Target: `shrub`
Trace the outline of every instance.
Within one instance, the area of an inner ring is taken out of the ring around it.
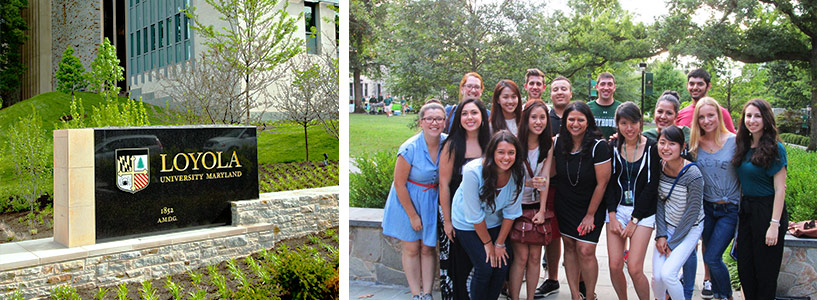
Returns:
[[[810,139],[809,137],[790,133],[782,133],[781,132],[780,137],[784,142],[803,146],[808,146]]]
[[[383,208],[385,204],[393,179],[394,168],[396,160],[396,150],[388,150],[370,154],[364,154],[360,157],[354,159],[354,163],[361,173],[350,173],[350,206],[356,207],[373,208]]]
[[[802,113],[798,110],[787,110],[781,114],[776,115],[776,123],[778,130],[782,133],[798,133],[802,126],[804,121]]]
[[[817,153],[810,152],[794,147],[786,147],[788,164],[787,175],[786,203],[791,221],[799,221],[817,219],[817,176],[813,176],[817,173]]]
[[[272,256],[275,273],[272,281],[277,283],[284,287],[287,287],[287,291],[290,295],[292,299],[332,299],[338,296],[338,292],[330,289],[333,285],[333,280],[337,275],[337,270],[327,263],[315,248],[307,246],[302,246],[294,251],[290,250],[286,245],[282,245]],[[333,255],[337,256],[337,252]]]
[[[61,60],[58,64],[58,69],[55,75],[57,82],[58,90],[65,93],[71,93],[87,87],[88,82],[84,67],[78,58],[73,55],[74,50],[69,44],[64,52]]]
[[[53,147],[51,142],[42,126],[42,122],[35,109],[32,114],[26,117],[21,117],[8,131],[8,141],[6,152],[9,156],[9,161],[13,162],[13,166],[20,185],[17,189],[22,193],[20,198],[24,199],[30,211],[34,211],[36,201],[39,197],[52,189],[53,182],[52,177],[52,155]],[[12,205],[15,209],[19,209],[12,200]]]

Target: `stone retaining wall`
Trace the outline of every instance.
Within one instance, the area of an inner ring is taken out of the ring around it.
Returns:
[[[778,285],[776,294],[779,296],[810,296],[813,300],[817,293],[817,239],[805,239],[797,238],[787,234],[785,238],[783,257],[780,272],[778,278]]]
[[[350,207],[349,213],[350,217],[349,238],[350,251],[349,260],[349,280],[356,280],[373,281],[378,283],[408,286],[407,280],[402,267],[401,254],[402,256],[400,240],[383,235],[381,225],[383,214],[383,209],[358,208]],[[435,280],[434,289],[438,289],[439,281]]]
[[[130,239],[72,248],[67,248],[54,242],[52,238],[0,244],[0,298],[8,297],[16,291],[22,292],[25,298],[47,295],[52,289],[60,285],[69,284],[79,288],[109,286],[124,283],[159,278],[253,253],[263,248],[271,248],[276,241],[315,233],[338,225],[338,186],[324,188],[263,194],[256,200],[232,202],[234,225],[202,229]]]

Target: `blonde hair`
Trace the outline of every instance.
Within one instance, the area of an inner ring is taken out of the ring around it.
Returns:
[[[721,136],[730,133],[726,128],[723,118],[722,108],[714,98],[708,97],[703,97],[696,102],[691,124],[691,129],[689,147],[689,152],[694,155],[697,155],[698,146],[702,136],[705,134],[699,124],[698,119],[700,114],[700,110],[703,106],[708,105],[715,107],[718,120],[718,128],[714,132],[714,140],[718,146],[722,146],[721,141]]]

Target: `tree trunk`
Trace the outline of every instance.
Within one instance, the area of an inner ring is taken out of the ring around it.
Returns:
[[[305,140],[306,158],[307,163],[309,160],[308,140],[308,136],[307,129],[308,125],[307,123],[303,123],[304,133]]]
[[[364,113],[364,105],[362,101],[362,94],[361,75],[361,71],[359,67],[354,68],[353,73],[353,78],[354,100],[354,107],[355,105],[354,113]]]
[[[817,150],[817,40],[812,40],[812,47],[809,67],[811,78],[811,86],[812,90],[811,101],[811,108],[809,120],[810,126],[810,141],[807,150],[809,151],[813,151]]]

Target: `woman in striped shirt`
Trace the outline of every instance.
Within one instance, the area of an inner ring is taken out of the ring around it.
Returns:
[[[653,292],[658,299],[665,299],[666,290],[673,299],[684,299],[683,288],[678,277],[679,271],[697,245],[703,230],[701,222],[704,216],[703,207],[703,189],[704,183],[702,175],[697,166],[679,155],[685,147],[685,142],[682,130],[671,125],[660,132],[658,143],[658,150],[664,164],[658,189],[658,199],[655,222],[657,231],[655,252],[653,258]]]

